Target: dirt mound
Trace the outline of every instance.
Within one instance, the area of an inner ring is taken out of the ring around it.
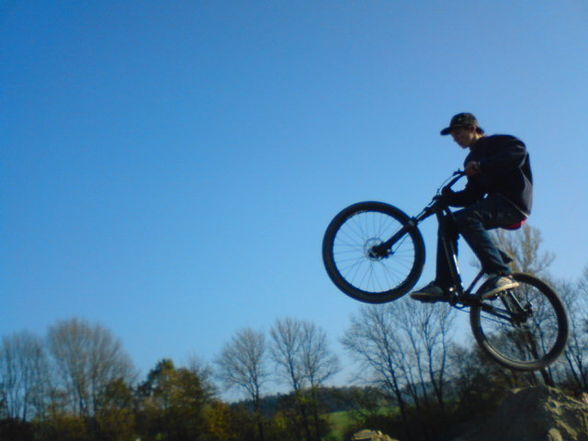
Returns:
[[[574,400],[556,389],[545,387],[532,387],[513,391],[503,402],[493,415],[484,420],[477,423],[475,428],[455,440],[456,441],[588,441],[588,404]]]
[[[352,441],[397,441],[386,435],[379,431],[375,431],[367,429],[355,433],[352,437]]]

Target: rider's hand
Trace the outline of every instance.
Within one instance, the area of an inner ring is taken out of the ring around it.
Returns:
[[[476,161],[469,161],[465,166],[465,172],[468,177],[474,175],[478,173],[480,173],[480,163]]]
[[[445,205],[450,205],[452,201],[452,198],[455,193],[451,188],[445,187],[441,190],[441,194],[437,195],[435,198],[436,200]]]

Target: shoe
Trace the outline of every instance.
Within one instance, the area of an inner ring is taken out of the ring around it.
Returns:
[[[485,290],[482,294],[483,297],[486,298],[493,296],[501,292],[518,287],[519,283],[515,281],[509,276],[490,274],[488,276],[488,280],[485,284]]]
[[[442,287],[438,286],[434,281],[424,287],[411,293],[410,296],[412,299],[417,300],[422,302],[431,303],[441,301],[447,301],[449,296]]]

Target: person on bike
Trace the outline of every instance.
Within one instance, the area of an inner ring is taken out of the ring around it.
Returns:
[[[434,281],[410,294],[413,299],[425,302],[433,302],[447,299],[448,291],[452,284],[446,255],[441,238],[441,232],[444,231],[445,239],[457,249],[458,234],[462,235],[480,261],[483,270],[488,276],[488,293],[496,293],[519,285],[508,276],[511,272],[506,255],[498,249],[487,230],[519,224],[530,215],[532,204],[532,193],[533,181],[529,157],[525,144],[516,137],[508,135],[497,135],[487,136],[472,113],[459,113],[452,118],[448,127],[441,131],[441,135],[450,135],[461,148],[470,150],[464,162],[464,170],[467,177],[467,183],[463,191],[446,191],[441,197],[444,203],[451,206],[463,208],[444,218],[445,228],[440,230],[437,253],[436,277]]]

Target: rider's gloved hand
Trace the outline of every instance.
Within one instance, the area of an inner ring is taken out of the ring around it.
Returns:
[[[451,189],[452,188],[444,187],[441,192],[441,194],[445,196],[448,195],[453,195],[455,192]]]
[[[444,187],[441,192],[441,194],[437,196],[437,200],[441,201],[443,204],[450,205],[453,200],[453,197],[455,193],[451,188]]]
[[[477,161],[470,161],[466,164],[465,169],[465,173],[468,177],[480,173],[481,171],[480,163]]]

